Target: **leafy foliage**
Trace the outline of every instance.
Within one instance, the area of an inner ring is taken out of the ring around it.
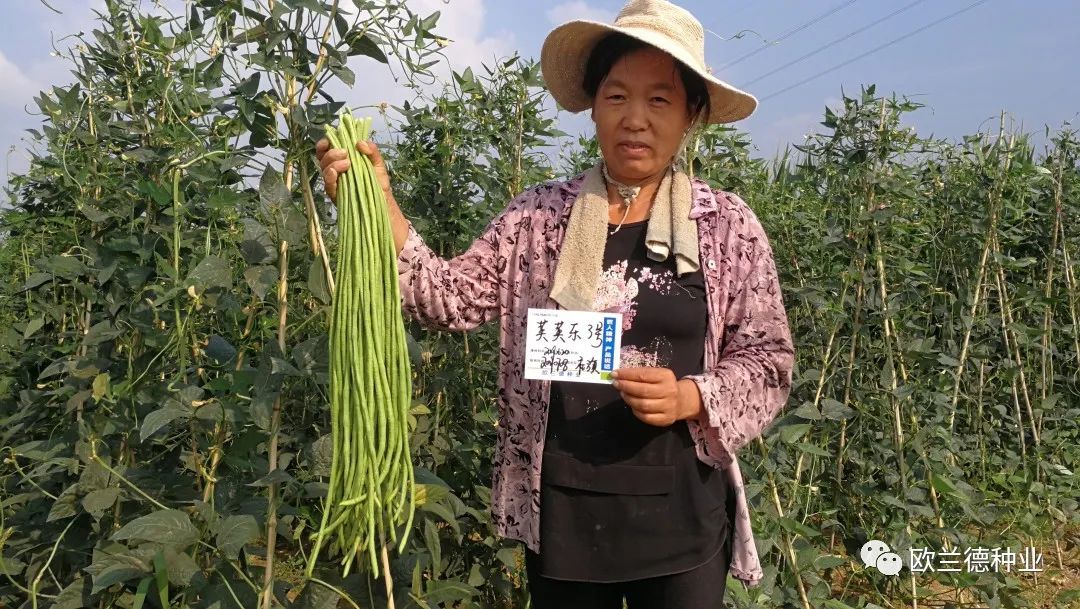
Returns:
[[[133,1],[109,0],[94,31],[73,54],[76,82],[37,97],[44,119],[30,172],[13,180],[16,205],[0,214],[0,519],[0,606],[255,607],[266,589],[276,604],[295,607],[384,606],[381,574],[363,572],[342,580],[330,555],[312,580],[300,576],[329,472],[326,327],[333,286],[334,219],[318,192],[312,144],[342,105],[325,93],[328,82],[353,83],[357,65],[429,78],[438,15],[419,16],[398,3],[280,0],[269,10],[241,0],[196,0],[182,16],[143,11]],[[1080,138],[1064,128],[1040,156],[1022,133],[978,134],[956,144],[921,138],[902,123],[915,104],[867,91],[826,113],[822,132],[771,164],[751,157],[747,135],[719,126],[700,134],[694,156],[694,173],[749,200],[771,236],[797,346],[798,368],[789,408],[741,457],[766,577],[760,588],[728,587],[737,607],[882,607],[947,588],[952,601],[1019,607],[1022,582],[1015,574],[921,574],[914,588],[909,578],[887,578],[861,567],[857,548],[872,537],[902,548],[1040,545],[1047,566],[1075,565],[1080,421],[1080,290],[1077,286]],[[463,334],[409,330],[416,392],[412,415],[417,517],[406,552],[390,561],[398,606],[525,607],[521,549],[496,537],[488,512],[495,427],[496,328]],[[430,244],[447,257],[463,250],[510,197],[529,185],[586,168],[598,154],[588,138],[566,146],[562,168],[552,166],[550,145],[562,135],[544,109],[537,64],[514,57],[484,71],[455,74],[441,93],[402,106],[387,150],[398,200]],[[276,537],[277,553],[266,556],[267,533]]]

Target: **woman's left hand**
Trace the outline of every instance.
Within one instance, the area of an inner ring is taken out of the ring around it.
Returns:
[[[638,419],[650,425],[661,427],[671,426],[676,421],[698,417],[701,410],[701,398],[695,382],[688,379],[678,380],[672,370],[665,368],[641,367],[637,368],[623,368],[612,372],[613,387],[620,392],[623,399],[631,408]]]

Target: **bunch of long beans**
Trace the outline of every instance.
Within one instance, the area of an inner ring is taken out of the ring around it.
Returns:
[[[403,523],[401,543],[403,549],[414,514],[412,495],[414,478],[410,459],[407,418],[411,401],[411,374],[400,302],[396,258],[385,195],[378,183],[370,159],[355,149],[355,142],[369,139],[371,118],[359,120],[342,113],[338,127],[326,128],[332,147],[349,150],[351,169],[340,176],[338,188],[339,247],[329,344],[330,398],[333,451],[331,474],[320,527],[308,565],[309,576],[324,542],[341,554],[345,575],[358,554],[369,553],[374,571],[378,571],[377,546],[384,546],[387,532],[392,543],[398,541],[398,529]]]

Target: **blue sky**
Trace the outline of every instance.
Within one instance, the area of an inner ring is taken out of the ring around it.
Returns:
[[[707,35],[706,56],[718,75],[764,99],[756,113],[738,125],[751,134],[760,155],[770,157],[786,143],[797,143],[817,128],[826,105],[837,105],[842,89],[855,94],[862,84],[876,83],[880,91],[903,93],[926,105],[910,121],[922,133],[954,138],[996,125],[996,116],[1003,109],[1028,132],[1041,133],[1045,124],[1057,129],[1065,121],[1080,122],[1080,81],[1075,63],[1080,54],[1080,2],[1065,0],[990,0],[938,25],[777,96],[769,95],[971,5],[976,0],[925,0],[869,29],[788,68],[748,85],[760,76],[911,4],[915,0],[765,0],[735,2],[731,0],[680,0],[714,35]],[[103,0],[49,0],[63,15],[57,15],[35,0],[7,0],[0,38],[0,78],[6,93],[0,97],[0,144],[5,154],[5,170],[20,171],[26,167],[24,129],[37,125],[32,98],[40,88],[69,80],[66,64],[51,55],[50,39],[88,28],[92,23],[91,9]],[[537,58],[546,32],[556,25],[572,18],[613,19],[623,0],[518,1],[506,0],[408,0],[418,12],[444,11],[440,31],[455,41],[446,51],[456,70],[514,52]],[[370,74],[368,92],[340,91],[351,104],[401,101],[404,94],[371,62],[355,66],[361,74]],[[834,13],[797,33],[721,71],[722,66],[762,46],[761,38],[751,34],[736,40],[720,40],[746,28],[771,41],[834,9]],[[588,118],[566,116],[562,122],[564,129],[590,131]],[[182,4],[182,0],[166,0],[168,5]]]

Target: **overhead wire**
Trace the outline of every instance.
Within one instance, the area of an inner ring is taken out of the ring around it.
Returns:
[[[828,68],[781,89],[761,98],[759,102],[768,100],[839,69],[909,38],[928,29],[988,2],[990,0],[978,0],[962,8],[938,19],[878,46],[857,56]]]
[[[775,40],[764,42],[762,46],[722,66],[719,70],[723,70],[735,65],[755,55],[763,50],[788,38],[853,4],[859,0],[847,0],[847,1],[812,19],[786,32]]]
[[[795,59],[759,76],[753,80],[743,84],[743,86],[750,86],[770,76],[790,67],[855,36],[916,6],[927,0],[916,0],[884,16],[845,35],[815,49]]]

